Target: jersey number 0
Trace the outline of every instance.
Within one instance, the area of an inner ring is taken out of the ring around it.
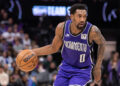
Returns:
[[[80,63],[85,62],[85,54],[81,54],[80,57]]]

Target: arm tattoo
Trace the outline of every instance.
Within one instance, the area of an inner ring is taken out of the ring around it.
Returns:
[[[95,26],[93,26],[93,40],[98,46],[97,59],[96,65],[94,66],[101,67],[102,62],[105,48],[105,40],[99,29]]]

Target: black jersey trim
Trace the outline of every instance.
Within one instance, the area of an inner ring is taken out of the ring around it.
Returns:
[[[90,39],[89,38],[91,29],[93,25],[92,24],[89,28],[88,35],[88,39],[87,39],[89,47],[90,46],[94,43],[90,43]]]
[[[66,20],[64,23],[63,30],[63,34],[62,39],[64,39],[65,32],[66,24]]]
[[[78,36],[86,30],[88,22],[86,22],[86,24],[82,30],[77,34],[73,34],[71,31],[71,22],[69,25],[69,29],[68,27],[69,32],[73,37],[77,37]]]

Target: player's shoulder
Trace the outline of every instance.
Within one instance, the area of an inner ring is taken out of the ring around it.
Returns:
[[[64,28],[65,22],[60,22],[59,24],[58,22],[57,28]]]
[[[95,25],[92,25],[91,30],[90,32],[93,33],[100,32],[99,28]]]
[[[101,31],[99,29],[96,25],[92,25],[90,32],[90,39],[92,40],[97,36],[99,35],[100,37]]]
[[[61,22],[57,25],[56,30],[57,31],[55,31],[57,35],[58,35],[62,37],[64,32],[64,28],[65,22]]]
[[[56,31],[60,32],[58,31],[63,32],[65,24],[65,22],[61,22],[57,25],[56,30]]]

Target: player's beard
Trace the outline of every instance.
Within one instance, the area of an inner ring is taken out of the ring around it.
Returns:
[[[81,30],[82,29],[86,26],[86,22],[81,22],[77,24],[77,29]]]

